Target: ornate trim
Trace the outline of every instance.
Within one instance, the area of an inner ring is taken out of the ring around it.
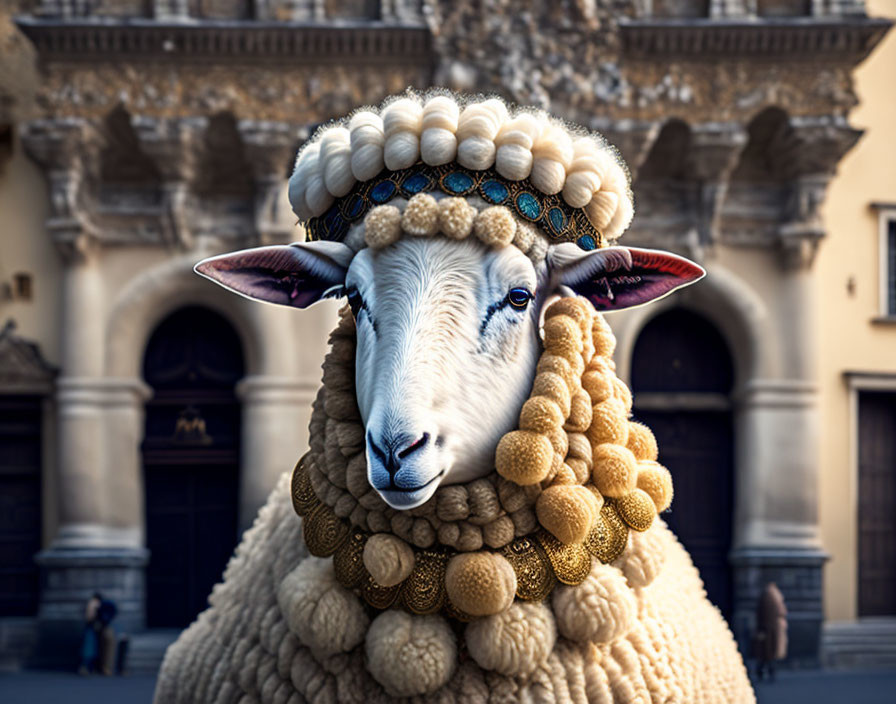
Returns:
[[[0,331],[0,394],[27,394],[48,395],[52,393],[54,381],[58,370],[44,359],[37,344],[28,341],[14,334],[16,323],[10,318]]]
[[[171,23],[137,19],[116,22],[107,20],[47,20],[30,17],[18,17],[15,24],[33,43],[44,60],[109,60],[113,55],[125,56],[131,61],[226,60],[242,63],[261,60],[311,64],[338,63],[342,65],[387,63],[420,64],[432,61],[431,34],[427,28],[413,25],[399,26],[376,23],[334,25],[281,22],[205,20],[197,24]]]
[[[656,20],[619,20],[619,31],[622,50],[625,55],[647,57],[677,55],[699,58],[707,55],[771,57],[785,55],[794,58],[814,59],[823,52],[826,59],[839,56],[858,62],[874,48],[893,24],[891,20],[872,18],[844,18],[837,21],[795,18],[746,22],[697,19],[660,21]]]

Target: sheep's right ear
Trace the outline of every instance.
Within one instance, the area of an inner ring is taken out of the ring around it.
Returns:
[[[305,308],[320,300],[343,295],[346,271],[355,253],[347,246],[339,242],[315,241],[249,249],[216,256],[201,261],[193,268],[197,273],[239,294],[253,299],[300,308]]]

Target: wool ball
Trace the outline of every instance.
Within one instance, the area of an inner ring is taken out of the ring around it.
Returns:
[[[666,553],[664,545],[656,529],[651,529],[643,532],[629,531],[628,543],[625,550],[612,564],[622,571],[630,587],[641,588],[649,586],[658,575],[664,563]]]
[[[656,506],[652,498],[643,490],[636,488],[617,499],[616,506],[618,513],[628,526],[637,531],[645,531],[649,529],[657,512]]]
[[[573,363],[570,357],[579,357],[583,349],[583,343],[581,330],[575,320],[565,315],[559,315],[544,321],[544,346],[552,354],[561,356]]]
[[[475,620],[466,626],[465,639],[469,654],[480,667],[510,677],[519,677],[531,674],[544,662],[553,650],[556,640],[556,626],[550,609],[541,602],[528,602],[516,600],[508,609],[498,614]]]
[[[337,653],[350,651],[362,642],[369,620],[359,598],[340,585],[336,579],[331,559],[307,557],[283,579],[277,589],[277,602],[291,632],[306,646],[314,651],[318,657],[327,657]]]
[[[562,426],[564,421],[563,415],[557,403],[547,396],[531,396],[524,404],[520,413],[519,428],[547,435]],[[589,404],[589,413],[591,409]]]
[[[440,520],[449,522],[462,520],[467,518],[470,512],[467,488],[463,485],[440,486],[435,495],[436,507],[436,515]]]
[[[436,201],[431,195],[424,193],[418,193],[409,200],[401,218],[401,228],[409,234],[417,236],[432,236],[438,231],[439,223],[439,207]]]
[[[558,406],[562,414],[564,419],[569,415],[571,408],[571,395],[568,386],[562,377],[552,372],[545,371],[537,373],[531,391],[531,396],[544,396],[554,401]]]
[[[583,484],[590,478],[591,470],[590,465],[583,460],[567,457],[565,463],[572,472],[575,479],[575,483],[579,484]]]
[[[363,563],[375,582],[382,587],[392,587],[404,581],[410,574],[414,566],[414,554],[412,548],[401,539],[390,533],[380,533],[371,536],[366,542],[363,552]]]
[[[625,445],[627,440],[628,424],[624,407],[621,401],[614,398],[610,398],[593,406],[593,413],[592,424],[585,433],[594,446],[606,443]]]
[[[572,395],[570,412],[565,424],[564,428],[568,431],[576,433],[584,433],[590,426],[593,419],[592,398],[586,390],[579,389]]]
[[[545,313],[545,320],[549,319],[558,315],[566,315],[574,319],[578,324],[582,332],[583,336],[591,336],[592,320],[593,317],[591,305],[583,298],[576,296],[574,297],[564,297],[557,300],[550,305]]]
[[[583,487],[578,485],[553,485],[542,492],[536,503],[536,513],[540,524],[560,541],[566,544],[582,542],[590,531],[596,517],[594,495]]]
[[[502,476],[520,485],[536,484],[545,478],[552,466],[554,453],[549,440],[543,435],[529,431],[517,430],[504,435],[497,446],[495,463],[497,472]]]
[[[445,575],[445,585],[450,602],[460,610],[472,616],[486,616],[499,613],[507,609],[513,601],[517,586],[516,574],[508,561],[502,556],[496,553],[482,552],[471,552],[455,555],[448,563]]]
[[[561,459],[565,458],[568,451],[568,437],[566,431],[559,427],[558,427],[547,433],[544,433],[551,443],[555,453],[559,455]]]
[[[592,333],[592,337],[596,356],[607,358],[612,358],[616,345],[616,340],[611,331],[598,330],[596,326]]]
[[[499,548],[505,546],[513,540],[515,534],[513,521],[508,515],[503,515],[483,526],[482,529],[483,539],[486,545],[492,548]]]
[[[373,678],[393,697],[408,697],[430,694],[446,684],[456,668],[457,650],[455,639],[451,628],[443,618],[433,615],[419,616],[396,610],[388,610],[376,617],[371,624],[365,640],[366,666]]]
[[[508,208],[501,206],[492,206],[481,211],[475,216],[473,226],[474,233],[485,245],[498,248],[507,246],[513,241],[516,231],[516,221]]]
[[[376,249],[385,247],[397,241],[401,235],[401,222],[402,216],[397,207],[390,205],[382,205],[371,210],[365,218],[364,223],[365,227],[364,238],[367,245]]]
[[[545,353],[540,358],[536,367],[536,375],[545,372],[552,372],[562,377],[570,390],[577,388],[577,381],[579,377],[576,375],[572,365],[568,360],[561,356]]]
[[[632,407],[632,395],[630,390],[626,384],[620,379],[614,376],[613,379],[614,396],[622,402],[628,415],[631,411]]]
[[[623,446],[610,443],[605,443],[595,446],[593,453],[593,461],[592,478],[595,485],[602,495],[612,497],[620,497],[628,494],[636,488],[637,462],[630,450]]]
[[[638,471],[636,483],[637,488],[648,494],[655,504],[657,512],[665,511],[671,504],[673,497],[673,483],[669,470],[654,461],[643,460],[638,462]]]
[[[587,578],[577,586],[559,585],[552,594],[552,604],[558,630],[563,637],[578,643],[610,643],[628,632],[637,619],[637,602],[622,573],[617,568],[602,564],[597,560],[593,560],[592,569]]]
[[[581,382],[583,388],[588,394],[593,404],[597,404],[605,401],[613,395],[614,391],[614,376],[610,373],[592,370],[588,370],[582,375]]]
[[[597,229],[602,230],[609,224],[618,207],[619,197],[616,193],[604,190],[600,190],[592,195],[592,199],[585,207],[586,214],[591,222]]]
[[[463,198],[444,198],[438,202],[439,211],[438,222],[439,231],[449,238],[456,239],[463,239],[471,234],[474,218],[478,211]]]
[[[630,421],[628,427],[628,433],[627,446],[633,453],[637,459],[655,461],[658,455],[658,449],[657,442],[653,433],[650,428],[643,424],[635,421]]]
[[[575,471],[564,461],[554,477],[550,480],[551,486],[570,485],[578,484]]]

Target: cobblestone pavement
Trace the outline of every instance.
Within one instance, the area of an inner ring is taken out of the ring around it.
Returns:
[[[0,702],[6,704],[151,704],[155,681],[153,676],[136,676],[105,678],[97,676],[80,677],[75,674],[56,672],[27,671],[13,674],[0,674]],[[896,704],[896,670],[857,672],[806,671],[781,673],[775,683],[758,683],[757,690],[759,704]]]

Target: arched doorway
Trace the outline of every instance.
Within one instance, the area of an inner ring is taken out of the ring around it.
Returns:
[[[145,434],[142,448],[147,546],[151,553],[147,574],[147,625],[151,627],[184,627],[205,607],[208,594],[220,577],[237,541],[239,470],[240,406],[233,388],[244,373],[243,351],[237,333],[224,317],[206,308],[191,305],[174,312],[158,325],[147,344],[143,364],[143,377],[153,390],[153,396],[146,406]]]
[[[659,461],[667,467],[673,476],[675,495],[671,510],[664,518],[690,553],[703,578],[710,599],[730,618],[732,607],[732,586],[728,560],[732,534],[733,496],[733,423],[730,396],[734,378],[732,359],[727,344],[713,324],[700,315],[685,309],[674,308],[656,316],[644,327],[635,344],[631,369],[635,417],[653,429],[659,445]]]

